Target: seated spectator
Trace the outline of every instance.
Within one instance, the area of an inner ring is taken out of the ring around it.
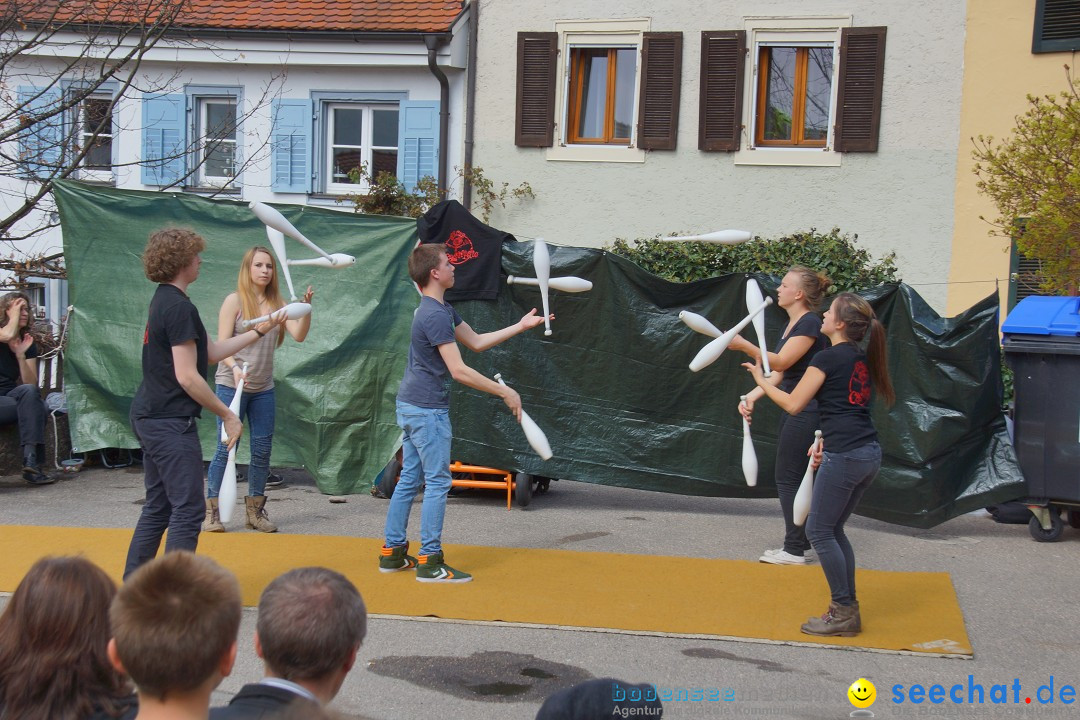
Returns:
[[[112,718],[134,719],[136,713],[135,696],[127,678],[110,665],[106,650],[109,640],[109,607],[116,593],[115,585],[105,572],[82,557],[47,557],[37,561],[18,585],[0,619],[0,717],[25,720],[104,720]]]
[[[109,657],[116,669],[128,672],[137,689],[139,704],[138,720],[203,720],[207,717],[211,692],[231,672],[237,653],[237,637],[241,616],[241,595],[235,576],[212,560],[186,551],[176,551],[146,563],[132,574],[118,592],[110,611],[113,636],[108,645]]]
[[[44,472],[45,452],[44,440],[46,411],[38,385],[38,348],[30,334],[32,310],[29,297],[22,292],[13,292],[0,297],[0,425],[18,423],[23,463],[23,478],[33,485],[49,484],[56,481]]]
[[[264,661],[265,677],[258,683],[245,685],[226,707],[212,709],[210,720],[251,720],[276,717],[287,709],[294,717],[317,717],[321,707],[335,697],[356,660],[358,650],[366,634],[366,608],[356,587],[342,575],[326,568],[308,567],[291,570],[272,581],[263,592],[258,607],[258,617],[254,645],[256,654]]]
[[[652,685],[646,684],[633,684],[611,678],[602,678],[582,682],[577,685],[558,691],[547,698],[536,715],[536,720],[606,720],[613,717],[639,717],[658,718],[663,716],[663,707]]]

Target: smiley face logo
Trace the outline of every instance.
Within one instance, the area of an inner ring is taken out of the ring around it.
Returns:
[[[853,706],[857,708],[868,708],[876,701],[876,688],[871,682],[863,678],[859,678],[848,688],[848,697]]]

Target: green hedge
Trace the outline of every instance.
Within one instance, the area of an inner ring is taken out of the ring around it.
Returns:
[[[835,228],[825,235],[812,229],[773,239],[756,236],[750,241],[734,245],[721,245],[703,242],[663,242],[658,237],[631,240],[617,239],[607,250],[630,260],[649,272],[674,282],[688,282],[730,273],[759,272],[782,277],[790,266],[801,265],[825,272],[834,283],[829,294],[849,290],[860,290],[884,284],[900,282],[893,252],[875,261],[868,251],[856,245],[857,235],[848,235]]]

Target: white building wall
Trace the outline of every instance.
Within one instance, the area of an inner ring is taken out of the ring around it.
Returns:
[[[409,100],[440,100],[440,84],[428,67],[427,50],[421,41],[391,43],[315,42],[216,39],[209,41],[160,46],[151,51],[140,69],[141,86],[164,92],[183,94],[185,85],[207,85],[243,88],[243,157],[250,159],[242,174],[239,193],[222,193],[218,197],[279,203],[314,204],[351,212],[351,205],[316,195],[272,192],[269,135],[271,127],[271,100],[279,98],[309,98],[311,91],[369,91],[406,93]],[[117,120],[115,185],[120,189],[159,190],[141,183],[139,163],[142,151],[142,98],[140,92],[131,89],[117,106]],[[455,166],[462,166],[465,78],[463,41],[459,39],[437,51],[438,63],[450,82],[450,134],[440,151],[448,154],[448,182],[453,180]],[[40,77],[19,73],[19,85],[46,84],[49,73],[60,73],[78,38],[72,36],[40,50],[34,57],[23,58],[23,66]],[[23,255],[62,253],[63,241],[58,227],[19,244]],[[14,203],[25,182],[7,177],[0,177],[9,192],[0,193],[0,203]],[[450,189],[459,198],[461,190],[459,182]]]
[[[512,203],[492,214],[491,223],[520,237],[541,237],[558,244],[601,246],[621,237],[628,239],[680,232],[740,228],[768,238],[816,227],[820,232],[836,227],[859,236],[859,244],[877,256],[895,250],[903,279],[915,287],[936,309],[943,310],[948,277],[965,28],[964,1],[902,3],[777,0],[763,3],[746,0],[674,1],[660,5],[635,1],[594,0],[586,6],[562,0],[528,4],[511,0],[481,0],[476,95],[475,163],[496,181],[529,182],[537,198]],[[841,154],[838,167],[807,167],[736,165],[734,154],[697,150],[701,31],[744,30],[746,18],[765,16],[849,16],[853,26],[887,26],[884,87],[878,152]],[[575,162],[549,159],[549,149],[519,148],[514,145],[517,31],[555,31],[557,21],[648,18],[650,31],[684,33],[677,151],[650,151],[637,163]]]

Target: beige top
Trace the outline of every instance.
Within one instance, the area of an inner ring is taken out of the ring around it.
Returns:
[[[283,326],[275,326],[263,337],[233,355],[236,364],[242,366],[245,361],[249,363],[249,370],[244,390],[250,392],[262,392],[273,388],[273,358],[278,335]],[[218,364],[215,379],[216,383],[235,389],[234,375],[228,364],[222,362]],[[242,315],[238,313],[234,323],[233,336],[243,333],[252,329],[242,327]]]

